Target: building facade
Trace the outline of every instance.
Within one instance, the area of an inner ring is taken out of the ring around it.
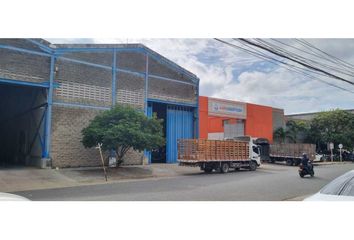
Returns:
[[[151,153],[130,151],[126,157],[125,164],[141,164],[145,161],[150,162],[177,162],[177,138],[198,138],[198,107],[199,79],[193,74],[141,44],[52,44],[42,39],[0,39],[0,145],[5,147],[0,149],[0,157],[2,164],[17,164],[41,166],[62,167],[96,166],[100,164],[98,149],[85,149],[81,142],[82,137],[81,132],[97,114],[118,104],[128,104],[150,116],[154,113],[160,118],[164,119],[164,131],[166,139],[166,146]]]
[[[273,141],[273,133],[276,128],[284,126],[284,111],[280,109],[248,103],[200,96],[199,98],[200,138],[209,139],[217,139],[232,138],[238,136],[248,135],[253,137],[266,138],[271,142]]]

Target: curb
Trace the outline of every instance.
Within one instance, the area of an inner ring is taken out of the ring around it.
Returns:
[[[315,166],[319,166],[334,165],[340,165],[349,164],[353,164],[354,162],[350,162],[346,161],[344,162],[317,162],[311,163]]]

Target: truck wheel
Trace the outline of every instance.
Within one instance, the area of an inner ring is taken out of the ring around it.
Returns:
[[[221,165],[220,172],[223,173],[227,173],[229,170],[229,164],[227,163],[222,163]]]
[[[288,166],[292,166],[294,162],[293,161],[292,159],[287,159],[286,162],[287,167]]]
[[[257,167],[257,166],[256,162],[252,161],[251,161],[249,165],[249,170],[251,171],[255,171]]]

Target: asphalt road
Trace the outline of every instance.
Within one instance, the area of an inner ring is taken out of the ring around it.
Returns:
[[[336,177],[350,170],[354,169],[354,164],[328,165],[315,167],[315,177],[311,178],[300,178],[297,171],[297,167],[291,167],[279,165],[265,164],[255,172],[245,171],[230,172],[226,174],[215,173],[209,174],[200,173],[190,174],[186,174],[176,177],[171,178],[149,179],[85,186],[18,192],[14,193],[33,200],[64,200],[97,201],[101,200],[146,201],[172,200],[181,201],[212,201],[218,200],[223,201],[232,200],[255,201],[273,201],[290,200],[296,198],[301,199],[305,196],[310,195],[316,192],[323,186]]]

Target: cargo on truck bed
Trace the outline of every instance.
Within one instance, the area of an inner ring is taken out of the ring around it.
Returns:
[[[239,169],[242,168],[248,168],[251,170],[255,170],[260,164],[260,160],[258,154],[253,151],[253,146],[252,141],[219,140],[195,139],[180,139],[178,142],[178,161],[181,166],[194,166],[199,167],[206,172],[211,172],[214,170],[219,170],[222,172],[228,172],[229,168]]]
[[[315,145],[313,144],[293,143],[281,143],[279,144],[271,144],[270,147],[270,155],[272,156],[287,157],[292,157],[301,158],[303,153],[309,154],[308,155],[308,156],[312,161],[315,157],[316,152],[315,149]]]
[[[259,150],[259,157],[262,162],[285,162],[288,166],[294,165],[296,166],[300,164],[302,156],[305,152],[311,161],[315,159],[316,153],[316,145],[307,143],[282,143],[270,144],[269,140],[265,138],[250,138],[254,141],[251,142],[256,145]],[[237,140],[249,139],[249,136],[241,136],[234,138]]]
[[[316,145],[314,144],[296,143],[280,143],[278,144],[271,144],[270,147],[269,153],[271,162],[280,161],[285,161],[287,165],[298,165],[300,164],[303,153],[306,153],[308,157],[311,161],[315,159],[316,151]]]

